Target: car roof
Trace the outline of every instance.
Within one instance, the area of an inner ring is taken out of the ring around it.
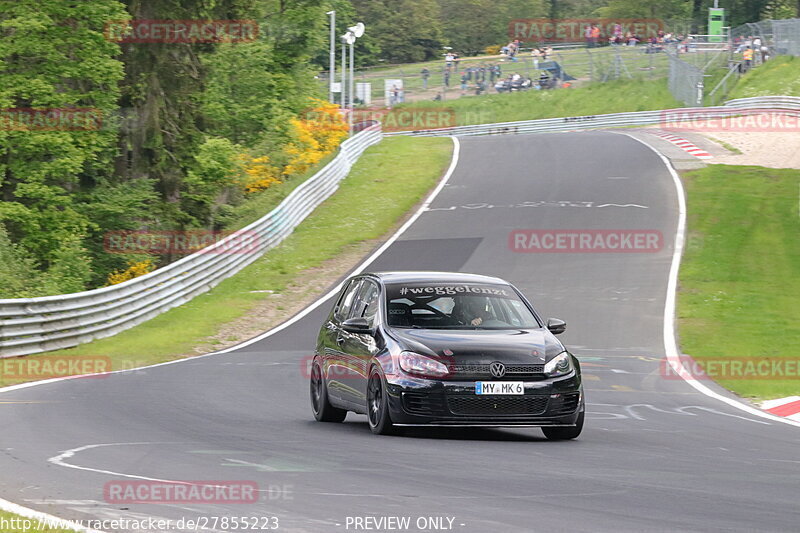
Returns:
[[[506,281],[496,277],[474,274],[454,272],[418,271],[392,271],[390,272],[375,272],[365,273],[365,275],[376,277],[384,283],[479,283],[511,285]]]

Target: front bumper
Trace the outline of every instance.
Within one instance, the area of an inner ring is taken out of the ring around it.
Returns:
[[[387,377],[387,385],[390,416],[396,425],[473,426],[490,427],[531,426],[566,426],[575,425],[584,405],[580,375],[573,371],[570,375],[550,379],[530,381],[523,380],[524,395],[488,396],[475,394],[475,381],[442,381],[400,376]]]

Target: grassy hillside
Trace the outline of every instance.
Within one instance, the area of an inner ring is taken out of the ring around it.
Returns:
[[[405,106],[415,109],[448,109],[454,112],[457,125],[489,123],[634,111],[653,110],[680,107],[680,103],[671,96],[664,79],[652,81],[638,80],[621,80],[604,83],[596,83],[577,88],[538,91],[534,90],[509,94],[493,94],[476,97],[467,97],[445,102],[420,102]]]
[[[773,59],[744,75],[729,95],[728,99],[773,95],[800,96],[800,57],[781,56]]]
[[[800,170],[767,168],[755,166],[711,165],[705,168],[685,173],[683,177],[688,197],[688,224],[687,245],[680,271],[680,288],[678,298],[679,333],[682,351],[703,364],[715,364],[717,372],[708,372],[724,386],[744,396],[765,399],[800,394],[800,383],[797,379],[797,355],[800,351],[800,308],[797,304],[797,296],[800,292],[800,249],[797,238],[800,233],[800,219],[797,208],[797,192],[800,185]],[[772,370],[762,375],[718,372],[720,362],[747,362],[773,361],[789,372],[784,375]]]

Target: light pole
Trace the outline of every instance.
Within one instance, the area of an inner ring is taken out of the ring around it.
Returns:
[[[352,33],[348,32],[341,37],[342,43],[342,54],[341,59],[342,63],[341,70],[341,108],[344,112],[348,109],[347,90],[347,81],[346,77],[347,69],[347,45],[350,39],[352,39]]]
[[[347,42],[350,47],[350,64],[349,111],[349,120],[350,128],[352,131],[353,117],[353,112],[355,100],[354,79],[354,42],[363,35],[365,31],[365,25],[359,21],[357,24],[348,28],[348,32],[346,35]]]
[[[335,33],[336,11],[334,10],[325,13],[330,16],[330,30],[329,75],[329,101],[333,103],[334,101],[334,96],[333,85],[335,81]]]

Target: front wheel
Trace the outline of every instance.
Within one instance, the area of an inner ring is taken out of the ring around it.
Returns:
[[[310,381],[310,393],[312,410],[316,420],[323,422],[343,422],[347,414],[346,410],[337,408],[330,404],[328,397],[326,385],[319,360],[315,360],[312,366]]]
[[[379,435],[388,435],[398,433],[398,428],[393,426],[388,408],[388,397],[386,391],[386,387],[382,376],[377,368],[373,368],[370,373],[367,389],[367,415],[370,428],[373,433]]]
[[[581,411],[579,415],[576,424],[577,425],[564,427],[543,427],[542,430],[546,438],[550,440],[568,440],[577,438],[581,434],[584,422],[584,415],[585,411]]]

